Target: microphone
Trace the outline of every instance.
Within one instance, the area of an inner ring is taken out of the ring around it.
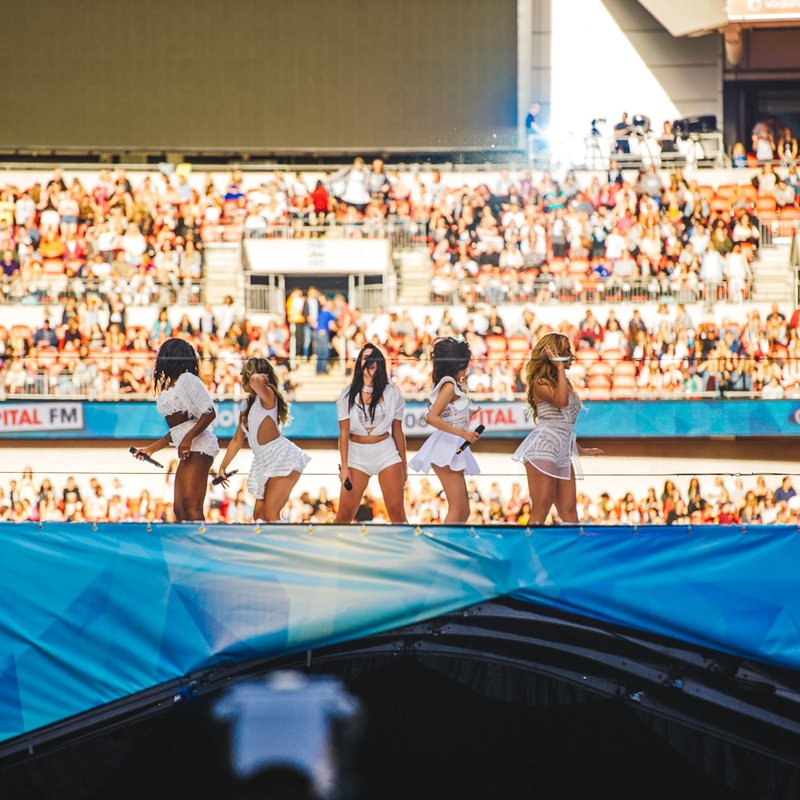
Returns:
[[[462,453],[466,448],[470,446],[470,442],[468,440],[464,440],[464,442],[460,445],[456,451],[456,455]],[[481,424],[476,427],[474,432],[480,435],[484,432],[485,426]]]
[[[129,450],[131,454],[140,459],[146,461],[151,464],[159,468],[163,468],[163,465],[144,453],[141,453],[138,449],[134,447],[130,447]]]
[[[238,470],[234,469],[229,472],[227,472],[225,477],[219,476],[215,477],[210,483],[215,486],[221,484],[225,480],[238,473]]]
[[[352,484],[349,478],[347,478],[344,482],[344,486],[345,490],[350,491],[353,489]],[[339,469],[341,469],[341,465],[339,465]]]

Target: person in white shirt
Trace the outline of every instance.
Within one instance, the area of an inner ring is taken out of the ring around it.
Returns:
[[[211,396],[198,376],[199,368],[197,351],[183,339],[170,338],[159,349],[153,373],[154,382],[159,392],[156,405],[157,409],[165,418],[170,429],[166,435],[152,444],[136,450],[136,458],[150,457],[171,443],[177,447],[180,460],[175,479],[174,511],[177,521],[204,521],[203,506],[208,483],[208,476],[214,457],[220,452],[217,438],[209,427],[216,416]]]
[[[411,468],[418,472],[428,473],[432,469],[440,480],[449,506],[444,523],[465,523],[469,515],[469,500],[466,487],[465,475],[479,474],[480,470],[469,448],[460,449],[465,442],[471,445],[479,438],[479,433],[469,429],[470,420],[480,409],[470,409],[470,402],[463,383],[470,363],[471,353],[468,343],[462,339],[450,337],[436,341],[433,350],[433,376],[434,388],[430,397],[430,408],[426,417],[426,423],[436,429],[410,462]]]
[[[371,476],[377,475],[390,519],[394,524],[405,524],[407,520],[404,505],[404,489],[407,476],[407,462],[406,443],[402,425],[405,402],[397,387],[389,383],[386,361],[380,350],[372,344],[366,344],[361,348],[355,363],[351,384],[344,387],[337,401],[337,412],[339,423],[340,478],[341,486],[338,511],[334,523],[339,524],[350,524],[354,518]]]

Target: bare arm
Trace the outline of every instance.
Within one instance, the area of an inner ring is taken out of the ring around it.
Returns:
[[[392,437],[394,440],[404,468],[404,480],[407,480],[407,456],[406,441],[402,426],[402,421],[396,418],[392,423]]]
[[[342,484],[351,477],[348,465],[350,420],[346,419],[339,421],[339,437],[340,467],[340,480]]]
[[[171,441],[170,434],[169,433],[147,446],[142,448],[138,448],[136,457],[141,459],[140,454],[151,456],[160,450],[169,445]]]
[[[266,376],[261,374],[255,374],[250,379],[250,385],[253,389],[265,408],[270,409],[274,408],[277,402],[274,390],[270,387]]]
[[[245,431],[240,421],[234,436],[229,443],[218,471],[219,475],[223,480],[227,478],[226,469],[241,449],[245,440]]]
[[[216,413],[213,408],[211,410],[203,414],[196,422],[194,426],[190,429],[182,440],[179,446],[178,451],[181,458],[188,456],[191,448],[191,443],[195,437],[209,426],[216,416]]]

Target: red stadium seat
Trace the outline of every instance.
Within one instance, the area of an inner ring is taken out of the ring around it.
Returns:
[[[589,387],[588,392],[587,399],[591,401],[606,401],[611,400],[611,392],[609,388],[605,387],[601,387]]]
[[[609,363],[598,361],[591,364],[588,368],[588,375],[593,376],[597,375],[610,376],[612,372],[612,367]]]
[[[613,373],[615,381],[620,376],[635,376],[637,371],[636,366],[632,361],[626,361],[624,360],[614,363]]]
[[[611,384],[611,380],[609,375],[597,374],[588,376],[587,385],[590,390],[594,388],[610,388]]]
[[[608,349],[601,352],[601,357],[605,363],[606,362],[612,365],[612,366],[624,359],[624,351],[617,349]]]
[[[599,360],[600,356],[599,352],[592,348],[581,348],[576,351],[576,360],[584,365],[589,365]]]
[[[530,343],[525,337],[513,336],[507,340],[508,352],[508,359],[512,368],[516,370],[521,368],[528,358],[530,351]]]
[[[774,215],[777,210],[777,203],[774,197],[768,196],[763,196],[758,198],[756,205],[756,209],[759,216]]]

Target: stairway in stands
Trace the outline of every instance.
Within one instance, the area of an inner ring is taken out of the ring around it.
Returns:
[[[773,237],[767,229],[757,257],[751,265],[753,289],[750,299],[754,302],[795,304],[794,272],[790,265],[791,237]]]
[[[397,305],[403,307],[418,305],[429,305],[431,297],[431,284],[433,272],[433,263],[427,247],[415,247],[411,249],[397,250],[393,255],[397,277]]]
[[[226,295],[232,295],[236,302],[241,303],[243,297],[244,273],[242,262],[242,246],[240,242],[218,242],[206,244],[204,256],[205,300],[213,304],[218,304],[222,303]]]
[[[301,397],[303,401],[331,402],[336,400],[343,387],[348,383],[349,378],[345,376],[341,366],[338,361],[331,362],[329,372],[321,375],[316,374],[316,357],[312,356],[309,361],[298,360],[294,375],[298,385],[297,397]]]

